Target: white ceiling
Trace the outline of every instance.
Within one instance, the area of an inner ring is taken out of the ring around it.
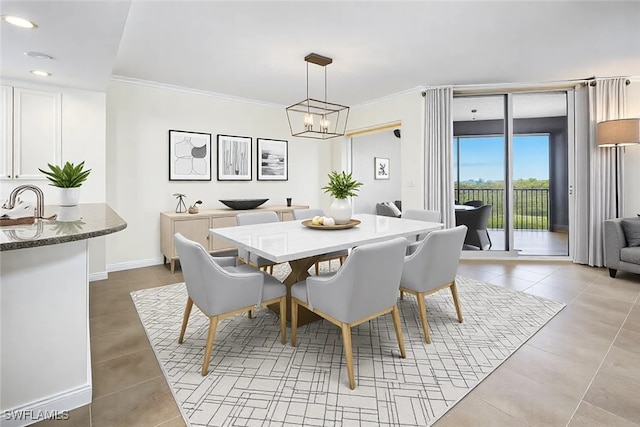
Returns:
[[[146,80],[288,106],[305,98],[305,55],[313,52],[334,58],[334,63],[328,66],[328,100],[352,106],[421,86],[559,81],[597,76],[640,76],[640,1],[586,1],[370,1],[199,1],[145,0],[99,1],[83,0],[15,1],[1,0],[0,13],[17,13],[38,23],[38,29],[23,30],[1,22],[0,77],[9,79],[43,81],[28,72],[36,67],[51,71],[50,84],[104,91],[111,75]],[[310,64],[311,97],[321,97],[322,67]],[[48,62],[26,57],[24,51],[41,51],[56,58]]]

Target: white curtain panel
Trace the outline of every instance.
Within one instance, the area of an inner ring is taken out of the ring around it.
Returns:
[[[451,109],[453,98],[453,87],[427,88],[425,96],[425,132],[424,136],[425,150],[425,208],[429,210],[436,210],[441,212],[443,222],[446,228],[455,227],[453,168],[453,123]]]
[[[600,267],[604,265],[604,249],[603,220],[616,217],[616,161],[615,148],[601,148],[597,145],[596,128],[598,122],[626,117],[626,78],[612,78],[610,79],[595,79],[595,86],[589,85],[576,91],[576,227],[574,262]],[[623,150],[619,148],[617,169],[618,177],[618,212],[622,212],[624,187],[623,178]]]

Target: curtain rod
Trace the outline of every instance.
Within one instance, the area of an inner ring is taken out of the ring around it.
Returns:
[[[594,77],[590,79],[587,79],[590,81],[588,82],[589,86],[595,86],[597,85],[597,81],[595,77]],[[627,86],[631,84],[631,81],[628,79],[625,80],[625,85],[627,85]],[[587,82],[584,82],[583,85],[587,85]]]
[[[570,88],[577,84],[586,85],[596,85],[596,76],[592,77],[559,81],[536,82],[522,83],[481,84],[469,85],[453,85],[453,90],[455,95],[472,94],[482,94],[493,93],[496,91],[506,91],[519,92],[562,89]],[[632,83],[628,77],[625,83],[628,85]],[[422,95],[426,93],[423,90]]]

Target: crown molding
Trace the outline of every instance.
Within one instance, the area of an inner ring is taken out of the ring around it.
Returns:
[[[428,87],[426,86],[416,86],[416,87],[405,90],[398,92],[382,97],[351,106],[352,109],[357,109],[371,106],[380,103],[395,99],[409,94],[420,93]]]
[[[225,94],[202,90],[164,83],[116,75],[112,75],[110,81],[118,82],[148,87],[170,90],[178,92],[193,94],[215,98],[223,100],[233,101],[273,108],[283,109],[287,107],[284,105],[235,96]]]

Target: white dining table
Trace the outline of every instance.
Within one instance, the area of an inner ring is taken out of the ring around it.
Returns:
[[[210,229],[210,233],[234,244],[238,247],[277,263],[288,262],[292,271],[283,282],[287,287],[287,300],[290,305],[290,287],[309,276],[308,270],[321,255],[340,250],[349,249],[366,244],[384,241],[397,237],[411,237],[443,228],[443,223],[428,222],[367,214],[359,214],[352,217],[362,222],[352,228],[336,230],[332,229],[315,229],[304,226],[299,220]]]

